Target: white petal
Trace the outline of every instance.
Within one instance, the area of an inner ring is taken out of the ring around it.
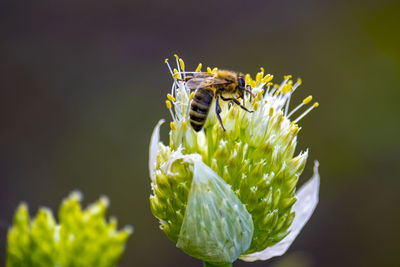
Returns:
[[[297,200],[292,209],[295,213],[295,217],[292,224],[289,228],[290,233],[282,240],[275,245],[271,247],[269,247],[262,251],[253,253],[248,255],[244,255],[239,258],[243,260],[251,262],[258,260],[266,260],[276,256],[280,256],[284,254],[288,249],[303,227],[307,222],[311,216],[318,202],[319,185],[320,181],[319,179],[318,168],[319,164],[318,161],[315,161],[314,168],[314,174],[312,178],[297,191],[296,196]]]
[[[151,179],[153,180],[154,169],[156,165],[157,157],[159,146],[159,135],[160,127],[164,122],[164,120],[162,118],[157,124],[153,131],[150,143],[149,150],[149,171]]]

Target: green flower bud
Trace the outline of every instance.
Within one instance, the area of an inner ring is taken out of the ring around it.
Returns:
[[[82,211],[80,203],[82,197],[79,192],[72,192],[70,196],[63,201],[59,211],[59,224],[57,224],[50,210],[46,208],[41,208],[34,219],[30,220],[26,204],[21,204],[18,208],[15,214],[13,224],[8,233],[7,254],[6,267],[23,266],[97,266],[101,267],[116,266],[119,259],[122,255],[127,239],[132,232],[132,227],[127,227],[119,232],[117,229],[117,222],[114,217],[108,222],[105,221],[106,210],[109,202],[107,198],[103,197],[95,203],[92,204],[86,209]]]
[[[296,193],[296,184],[305,166],[308,154],[307,150],[295,156],[295,151],[299,129],[297,122],[318,105],[317,102],[293,121],[289,118],[299,109],[310,102],[311,97],[307,98],[289,113],[289,102],[292,94],[301,83],[300,79],[295,84],[288,75],[280,85],[271,84],[272,75],[264,75],[263,70],[257,74],[254,80],[246,74],[246,85],[251,88],[251,94],[245,93],[242,98],[243,107],[231,102],[219,101],[221,124],[216,113],[216,101],[213,101],[203,130],[196,132],[191,128],[189,114],[192,95],[185,81],[190,80],[180,68],[182,59],[177,58],[177,70],[172,71],[167,62],[174,80],[171,92],[168,96],[167,107],[171,112],[172,117],[169,147],[159,142],[159,129],[162,121],[155,127],[150,146],[150,159],[149,164],[153,194],[150,198],[152,213],[160,220],[161,228],[164,232],[177,246],[190,255],[213,264],[231,263],[240,256],[244,260],[251,261],[273,257],[284,253],[313,212],[318,200],[319,179],[316,164],[315,175],[307,185]],[[219,75],[216,69],[202,75],[210,79]]]

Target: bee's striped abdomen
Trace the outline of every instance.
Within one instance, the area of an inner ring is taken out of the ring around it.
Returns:
[[[214,96],[214,92],[212,90],[204,88],[198,88],[195,92],[194,96],[191,102],[190,111],[189,113],[190,117],[190,123],[192,127],[196,132],[200,131],[203,127],[207,118],[208,113]]]

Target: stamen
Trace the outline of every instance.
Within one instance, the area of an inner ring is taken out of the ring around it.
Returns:
[[[260,67],[260,71],[263,72],[264,72],[264,68],[262,67]]]
[[[182,71],[183,73],[185,69],[185,65],[184,62],[180,57],[179,61],[180,67]]]
[[[186,121],[183,121],[182,123],[182,127],[185,132],[187,130],[187,126],[188,126]]]
[[[260,83],[263,78],[264,74],[263,72],[258,72],[256,76],[256,80],[257,84],[259,81]]]
[[[288,117],[287,115],[288,118],[303,106],[309,103],[310,101],[311,103],[312,97],[311,95],[307,97],[301,102],[303,103],[301,103],[289,113]]]
[[[207,72],[209,73],[213,72],[212,71],[210,67],[207,67]]]
[[[254,109],[255,112],[258,108],[258,104],[259,106],[258,102],[255,102],[253,107]]]
[[[195,72],[200,72],[202,67],[202,63],[199,63],[197,68],[196,68]]]
[[[175,102],[176,101],[175,97],[170,94],[168,94],[167,97],[169,100]]]
[[[272,107],[270,107],[269,114],[270,117],[272,117],[274,112],[274,108]]]
[[[219,70],[218,69],[216,66],[215,68],[213,68],[211,72],[214,73],[215,73]]]
[[[173,71],[173,77],[178,80],[181,80],[181,78],[180,74],[176,68],[174,68]]]
[[[180,72],[181,74],[180,64],[179,60],[179,56],[176,54],[174,54],[174,55],[176,59],[176,64],[178,69],[179,75],[179,79],[181,79]]]
[[[176,127],[173,121],[172,123],[171,121],[170,126],[171,130],[174,130],[172,131],[176,130]]]
[[[173,76],[173,72],[168,61],[170,59],[166,58],[164,61],[168,68],[172,76]]]
[[[312,106],[306,110],[306,111],[295,120],[294,119],[294,123],[296,123],[309,113],[311,110],[319,106],[319,104],[320,103],[316,102],[312,105],[314,106]]]
[[[190,102],[193,98],[195,93],[194,91],[190,93],[189,98]]]
[[[263,83],[268,83],[272,80],[274,76],[269,74],[267,74],[262,80]],[[268,84],[267,85],[268,87]]]
[[[170,101],[168,100],[165,101],[166,105],[166,106],[170,113],[173,120],[175,120],[175,116],[172,110],[172,105]]]
[[[311,95],[307,97],[303,100],[304,105],[305,104],[309,104],[307,103],[311,102],[312,98],[312,95]]]
[[[264,93],[264,89],[263,89],[257,93],[257,98],[255,99],[260,100],[261,100],[261,98]]]

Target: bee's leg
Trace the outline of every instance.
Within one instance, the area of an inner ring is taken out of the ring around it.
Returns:
[[[219,121],[224,131],[226,131],[226,130],[223,125],[222,120],[220,116],[220,114],[222,110],[219,104],[219,96],[216,96],[216,114]]]
[[[225,98],[221,96],[222,100],[227,101],[232,101],[236,104],[238,105],[244,110],[251,113],[251,112],[255,112],[253,111],[251,111],[249,110],[240,103],[237,99],[231,98]]]

